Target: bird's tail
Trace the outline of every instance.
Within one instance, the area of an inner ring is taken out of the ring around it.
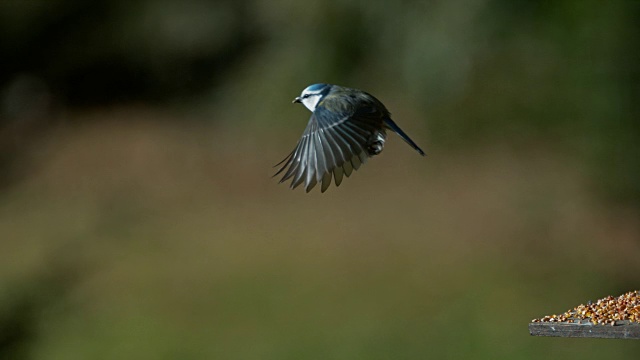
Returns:
[[[423,150],[416,144],[411,139],[407,134],[403,132],[400,128],[394,121],[389,118],[388,118],[384,120],[386,126],[390,129],[396,133],[407,143],[419,153],[420,155],[425,156],[425,154]]]

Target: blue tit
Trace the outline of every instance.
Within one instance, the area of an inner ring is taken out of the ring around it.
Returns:
[[[329,84],[313,84],[304,89],[299,97],[294,98],[293,103],[303,103],[312,113],[302,137],[293,151],[276,166],[283,165],[274,177],[286,170],[280,183],[292,178],[291,186],[292,190],[303,183],[307,193],[317,184],[321,183],[321,192],[325,192],[334,178],[336,186],[340,185],[344,176],[349,176],[371,157],[379,154],[383,149],[386,138],[386,130],[392,130],[421,155],[426,155],[398,126],[391,118],[390,113],[382,103],[373,96],[363,91]]]

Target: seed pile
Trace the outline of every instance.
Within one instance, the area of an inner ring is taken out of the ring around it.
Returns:
[[[535,319],[531,322],[547,322],[556,323],[563,322],[568,323],[585,324],[590,323],[594,325],[617,325],[631,323],[640,323],[640,291],[635,290],[616,297],[610,296],[597,300],[594,304],[590,301],[586,305],[582,304],[560,315],[555,315],[546,316],[540,319]]]

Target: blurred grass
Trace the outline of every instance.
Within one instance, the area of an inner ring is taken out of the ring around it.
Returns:
[[[145,108],[124,108],[119,110],[71,114],[71,119],[84,118],[82,126],[60,127],[29,155],[30,171],[25,180],[4,193],[0,207],[0,290],[4,314],[25,298],[35,299],[33,337],[25,344],[31,359],[156,359],[160,358],[287,359],[405,359],[429,356],[444,358],[536,359],[548,355],[585,359],[608,357],[633,358],[639,349],[636,342],[534,338],[528,335],[527,324],[532,318],[564,310],[591,299],[627,291],[637,286],[639,225],[635,211],[601,204],[589,190],[589,179],[572,158],[551,152],[544,143],[524,153],[500,145],[471,153],[446,152],[427,146],[429,157],[420,159],[397,138],[392,136],[384,154],[372,160],[340,186],[322,194],[291,191],[271,178],[271,166],[287,153],[295,136],[251,132],[249,127],[219,128]],[[38,284],[53,291],[34,291],[15,284]]]

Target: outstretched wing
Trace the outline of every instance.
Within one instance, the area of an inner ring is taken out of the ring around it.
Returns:
[[[368,107],[353,109],[336,107],[337,102],[331,96],[327,96],[316,108],[311,117],[302,137],[295,148],[279,165],[285,163],[275,175],[285,172],[280,182],[284,182],[291,178],[291,189],[295,188],[303,183],[308,193],[316,184],[321,183],[321,192],[326,191],[333,178],[337,187],[342,183],[343,175],[350,176],[353,170],[357,170],[368,158],[367,146],[373,135],[384,132],[382,114]]]

